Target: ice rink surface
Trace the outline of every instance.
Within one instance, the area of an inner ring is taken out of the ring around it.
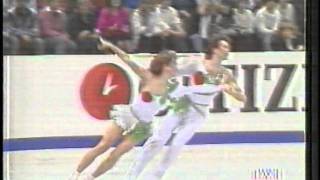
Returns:
[[[281,143],[275,144],[269,143],[261,144],[225,144],[203,145],[187,145],[176,161],[166,173],[163,180],[254,180],[253,173],[260,169],[273,169],[283,174],[279,179],[288,180],[303,180],[305,176],[305,143]],[[40,150],[18,151],[4,152],[4,180],[67,180],[75,168],[80,159],[88,149],[84,148],[81,149],[60,149]],[[96,180],[126,180],[128,170],[135,158],[141,147],[137,147],[122,157],[115,167],[108,172]],[[151,169],[155,167],[160,158],[166,147],[148,166],[139,179],[144,179],[148,180],[147,176]],[[96,160],[86,171],[90,171],[104,158],[108,155],[109,151]],[[7,162],[9,157],[10,163]],[[9,165],[10,171],[7,170]]]

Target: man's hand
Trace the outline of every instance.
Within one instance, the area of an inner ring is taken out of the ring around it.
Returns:
[[[221,89],[223,91],[231,91],[232,87],[228,84],[221,84],[219,85],[218,85]]]

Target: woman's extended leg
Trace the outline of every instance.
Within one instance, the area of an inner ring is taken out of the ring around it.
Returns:
[[[123,130],[117,125],[112,121],[111,121],[109,122],[108,123],[105,132],[102,138],[98,144],[88,152],[85,155],[81,160],[77,168],[77,172],[81,173],[84,169],[88,167],[95,159],[95,158],[109,149],[113,142],[120,138]]]
[[[125,137],[121,143],[115,148],[105,160],[101,162],[101,163],[97,168],[92,174],[93,177],[97,177],[101,175],[113,167],[116,163],[121,157],[124,154],[129,151],[135,146],[136,142],[129,137]]]

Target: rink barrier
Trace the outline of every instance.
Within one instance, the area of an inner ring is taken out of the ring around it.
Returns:
[[[218,144],[230,144],[253,143],[301,143],[305,142],[305,135],[303,131],[267,131],[263,132],[205,132],[197,133],[186,145],[195,145]],[[54,149],[77,148],[89,148],[95,146],[100,140],[101,136],[63,136],[59,137],[43,137],[25,138],[5,139],[3,143],[3,151],[7,152],[10,151],[41,150],[46,149]],[[141,143],[136,146],[141,146],[144,142]],[[118,142],[113,145],[116,146]]]

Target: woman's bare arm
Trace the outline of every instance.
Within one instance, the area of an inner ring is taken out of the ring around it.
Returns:
[[[143,79],[145,78],[146,69],[145,69],[141,67],[136,63],[131,60],[130,59],[129,55],[124,51],[110,42],[105,40],[104,39],[100,37],[100,42],[102,43],[98,45],[98,49],[102,50],[106,50],[109,49],[113,52],[125,63],[140,77]]]

